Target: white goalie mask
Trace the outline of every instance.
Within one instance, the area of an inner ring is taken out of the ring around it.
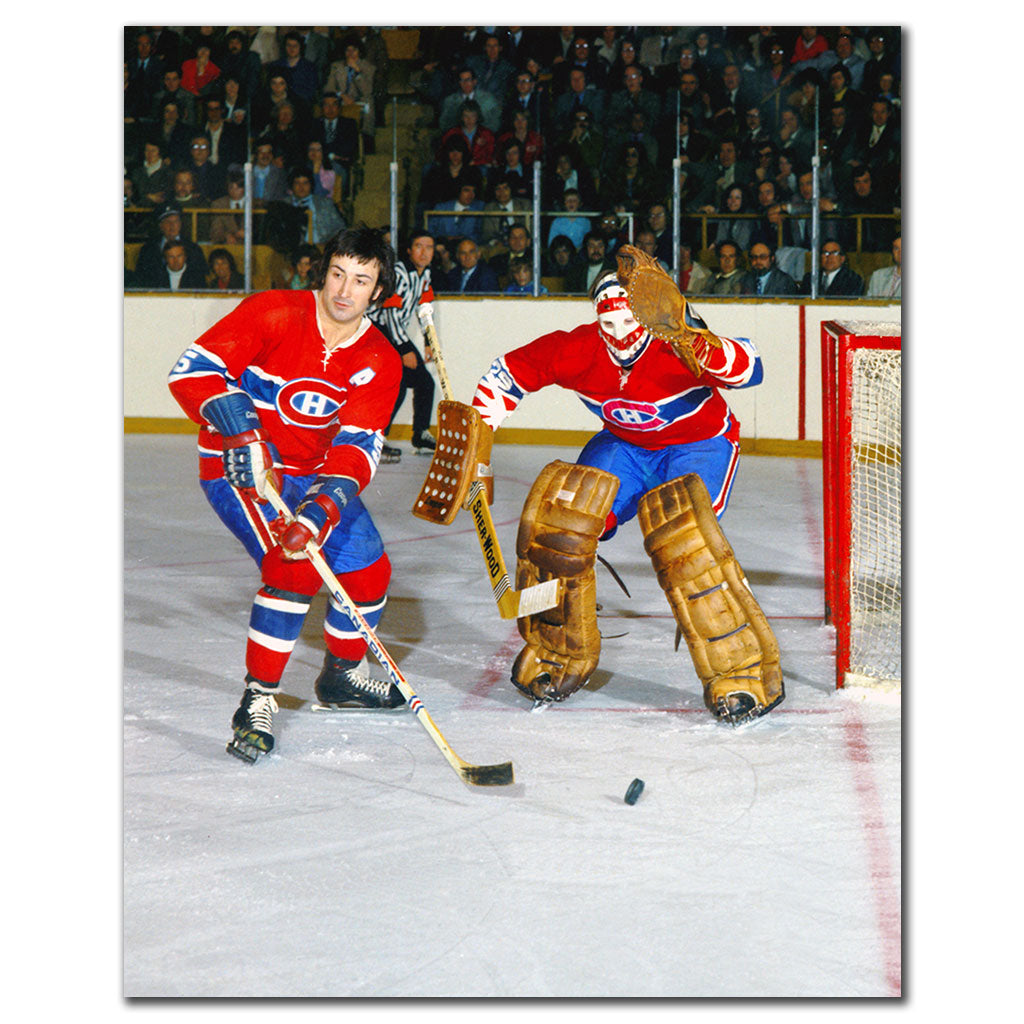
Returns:
[[[635,318],[628,304],[626,291],[618,281],[617,277],[613,271],[599,282],[593,297],[597,318],[597,328],[611,356],[619,365],[626,367],[635,362],[643,352],[651,339],[651,335]]]

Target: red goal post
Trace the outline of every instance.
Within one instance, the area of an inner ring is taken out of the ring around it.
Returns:
[[[901,686],[902,651],[901,490],[901,324],[826,321],[821,326],[821,338],[825,592],[825,617],[836,629],[836,686],[859,685],[898,690]]]

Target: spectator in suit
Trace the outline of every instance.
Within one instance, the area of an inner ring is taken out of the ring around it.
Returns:
[[[347,194],[352,167],[358,157],[359,149],[359,133],[357,125],[353,119],[342,116],[340,98],[334,92],[325,92],[321,100],[321,116],[312,124],[309,139],[320,143],[326,159],[330,164],[335,173],[341,177],[343,192]]]
[[[593,281],[606,269],[606,242],[602,235],[595,231],[590,231],[585,237],[583,245],[575,261],[566,274],[565,283],[567,292],[574,294],[588,294]]]
[[[756,241],[749,247],[748,258],[751,269],[745,276],[741,289],[742,295],[773,296],[789,296],[798,294],[797,284],[791,277],[776,266],[774,248],[764,241]]]
[[[204,282],[207,269],[204,255],[200,247],[186,237],[184,233],[182,211],[172,203],[165,203],[156,209],[156,233],[141,246],[135,270],[138,285],[143,286],[148,282],[162,281],[162,273],[166,266],[163,256],[164,250],[170,242],[180,242],[185,248],[186,262],[202,268]]]
[[[854,90],[861,91],[865,64],[864,58],[856,50],[854,40],[851,32],[844,27],[840,27],[836,40],[834,48],[837,59],[847,70],[850,75],[850,85]]]
[[[145,102],[151,102],[159,90],[165,69],[164,60],[154,52],[154,42],[151,32],[141,31],[135,37],[135,53],[127,62],[129,81]]]
[[[732,296],[741,294],[745,274],[740,266],[740,259],[741,251],[734,241],[724,241],[715,246],[719,264],[719,271],[715,274],[710,290],[711,294],[721,296]]]
[[[205,100],[205,111],[206,115],[204,133],[210,143],[210,163],[225,170],[232,165],[240,165],[245,163],[247,156],[247,139],[244,127],[224,120],[224,106],[220,96],[211,96]]]
[[[841,202],[840,212],[850,219],[843,223],[843,237],[848,248],[857,243],[857,224],[854,218],[859,215],[892,214],[894,210],[892,198],[875,189],[871,168],[864,165],[853,168],[851,192]],[[895,221],[867,216],[861,221],[860,250],[870,252],[884,252],[890,248],[895,230]]]
[[[499,253],[487,260],[488,264],[500,278],[509,276],[511,264],[519,258],[532,264],[532,240],[529,230],[523,225],[516,225],[509,232],[507,251]]]
[[[846,265],[846,253],[840,241],[831,240],[825,242],[821,248],[820,267],[818,274],[818,297],[860,297],[864,291],[863,279]],[[811,272],[805,275],[801,284],[801,292],[805,295],[811,295]]]
[[[491,94],[503,105],[509,95],[516,72],[515,67],[503,56],[501,38],[496,34],[487,34],[484,41],[483,53],[471,55],[467,59],[467,63],[473,70],[480,88]]]
[[[584,33],[576,32],[573,37],[571,55],[564,61],[553,67],[552,89],[557,95],[571,88],[570,81],[573,71],[583,72],[587,88],[602,93],[607,89],[608,83],[606,66],[596,56],[589,40]]]
[[[258,136],[273,125],[277,109],[281,104],[290,103],[295,111],[294,121],[299,127],[300,134],[307,134],[310,119],[311,106],[288,86],[286,74],[279,68],[268,70],[266,86],[257,91],[250,104],[252,135]]]
[[[515,76],[512,89],[505,101],[502,113],[502,125],[511,128],[513,116],[519,111],[526,115],[526,127],[542,134],[547,131],[550,113],[547,93],[538,90],[536,76],[525,68],[518,71]]]
[[[474,71],[467,64],[458,70],[456,91],[444,99],[439,116],[439,128],[443,133],[458,125],[460,109],[467,100],[475,100],[480,106],[480,120],[487,128],[496,133],[500,130],[501,106],[500,100],[479,87]]]
[[[289,89],[311,106],[319,93],[319,76],[316,66],[304,57],[304,40],[300,33],[294,30],[286,33],[282,42],[283,53],[281,57],[269,65],[268,72],[279,71],[284,74]]]
[[[273,145],[270,141],[260,141],[255,145],[254,160],[252,175],[254,204],[265,205],[270,202],[283,200],[286,196],[288,183],[285,171],[278,165]]]
[[[592,210],[597,204],[597,192],[592,175],[582,166],[578,166],[574,163],[571,151],[564,149],[555,155],[554,166],[546,175],[543,190],[544,197],[557,205],[561,200],[567,189],[575,189],[579,191],[584,209]]]
[[[637,65],[624,70],[621,86],[611,93],[607,108],[608,125],[628,124],[631,114],[637,110],[645,114],[647,126],[654,126],[661,116],[661,101],[656,93],[645,87],[645,77],[643,69]]]
[[[249,41],[245,33],[238,29],[231,29],[225,39],[225,49],[219,56],[222,82],[233,77],[238,83],[243,104],[251,101],[259,89],[262,77],[262,66],[259,56],[249,48]]]
[[[172,166],[180,166],[189,160],[192,134],[194,126],[182,122],[179,100],[166,100],[161,109],[160,120],[154,134],[158,139],[165,154]]]
[[[201,265],[188,259],[185,245],[180,240],[169,241],[162,252],[162,264],[158,271],[144,278],[140,276],[137,282],[139,286],[154,290],[205,290],[207,286],[207,275],[205,261]]]
[[[875,270],[870,277],[866,293],[867,297],[876,298],[901,298],[902,292],[902,263],[901,234],[897,233],[892,244],[893,265]]]
[[[446,276],[444,282],[446,292],[466,294],[495,293],[500,291],[497,275],[481,257],[478,245],[472,238],[463,238],[458,243],[456,250],[456,265]]]
[[[502,176],[492,181],[493,199],[484,206],[485,212],[498,213],[504,211],[507,216],[483,218],[481,230],[481,244],[485,247],[496,245],[508,245],[510,233],[515,226],[525,227],[526,221],[522,214],[530,210],[532,206],[527,200],[513,196],[511,183],[508,178]]]
[[[207,281],[207,288],[218,290],[244,290],[244,276],[239,272],[233,256],[226,248],[218,248],[211,251],[209,257],[210,274]]]
[[[192,172],[196,192],[200,195],[207,206],[211,200],[226,195],[226,166],[219,166],[210,160],[211,140],[204,134],[194,134],[190,144],[191,149],[190,158],[184,168]]]
[[[330,66],[324,86],[324,92],[337,95],[343,111],[357,111],[358,130],[364,135],[364,144],[369,143],[367,152],[374,152],[373,138],[376,125],[375,94],[376,68],[366,57],[364,46],[358,35],[351,33],[342,40],[343,60],[333,62]]]
[[[890,53],[887,37],[885,31],[880,29],[872,29],[868,34],[867,43],[871,55],[865,62],[862,79],[862,91],[871,98],[879,93],[879,81],[882,74],[888,72],[898,76],[898,63],[894,54]]]
[[[211,218],[209,238],[211,242],[219,244],[244,244],[245,236],[244,208],[245,190],[244,172],[238,168],[227,171],[226,186],[226,194],[212,201],[209,205],[220,212]]]
[[[756,109],[756,103],[753,91],[744,80],[739,65],[730,62],[723,67],[720,77],[713,82],[709,92],[712,113],[711,120],[712,130],[717,134],[737,134],[745,125],[745,114],[752,108]]]
[[[169,160],[165,158],[162,141],[157,138],[150,138],[143,145],[143,161],[131,174],[134,205],[153,207],[169,199],[172,188],[172,173]]]
[[[564,134],[571,130],[573,113],[578,110],[583,109],[589,110],[593,124],[603,125],[605,108],[604,94],[595,88],[588,88],[584,71],[578,67],[572,69],[568,75],[568,88],[558,96],[553,111],[552,126],[555,131]]]
[[[753,172],[750,166],[739,161],[734,139],[726,138],[719,142],[717,159],[701,166],[699,170],[699,184],[692,200],[692,205],[698,212],[713,214],[721,208],[726,192],[735,184],[747,189],[752,180]]]
[[[895,184],[901,159],[901,144],[900,133],[893,117],[893,106],[891,100],[879,96],[870,104],[869,123],[864,126],[858,139],[857,156],[871,171],[877,180],[888,188]]]
[[[513,197],[517,199],[529,199],[532,205],[533,187],[533,175],[522,162],[522,145],[515,139],[508,139],[503,143],[499,143],[494,172],[499,176],[504,178],[509,182]]]
[[[457,197],[437,204],[434,208],[452,212],[452,216],[433,215],[428,218],[428,230],[436,237],[450,243],[461,236],[479,243],[482,231],[481,218],[467,215],[468,212],[484,210],[484,202],[477,198],[477,187],[471,183],[464,183],[460,189]]]

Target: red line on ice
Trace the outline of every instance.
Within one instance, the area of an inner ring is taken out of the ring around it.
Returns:
[[[863,724],[857,719],[843,724],[847,756],[852,765],[854,786],[859,798],[865,842],[867,847],[869,879],[874,893],[877,922],[883,945],[883,966],[886,982],[893,996],[901,995],[901,912],[898,874],[893,867],[888,835],[879,792],[874,779],[870,750]]]

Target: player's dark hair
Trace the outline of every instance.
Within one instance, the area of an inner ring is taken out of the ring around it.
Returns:
[[[382,303],[394,293],[396,280],[394,250],[386,241],[380,230],[363,226],[343,230],[337,233],[326,242],[322,256],[311,277],[312,287],[317,290],[323,287],[331,260],[336,256],[350,256],[363,263],[377,262],[379,293],[372,304]]]

